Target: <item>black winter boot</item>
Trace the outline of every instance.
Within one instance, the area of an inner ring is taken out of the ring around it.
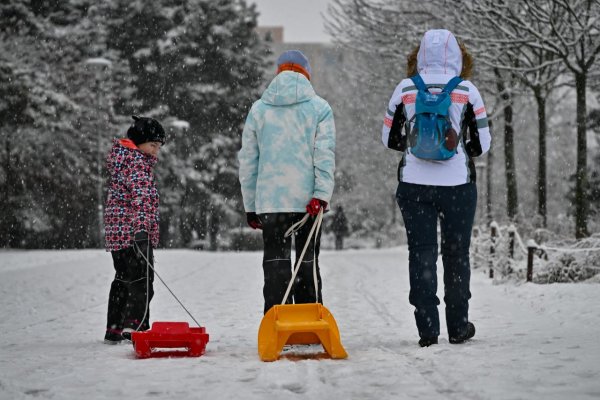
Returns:
[[[118,344],[123,340],[121,333],[112,331],[107,331],[105,335],[104,342],[105,344],[109,344],[113,345]]]
[[[474,337],[476,331],[475,328],[474,324],[470,322],[468,322],[466,331],[461,335],[460,335],[453,337],[449,337],[449,342],[452,344],[459,344],[464,342]]]
[[[434,344],[438,344],[438,337],[435,337],[427,338],[424,337],[420,339],[419,342],[420,347],[428,347]]]
[[[122,335],[121,333],[123,340],[125,340],[131,342],[132,340],[132,332],[135,332],[135,330],[131,328],[125,328],[124,330],[123,328]]]

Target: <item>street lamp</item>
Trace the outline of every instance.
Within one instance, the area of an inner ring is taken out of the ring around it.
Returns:
[[[102,133],[101,126],[97,126],[96,142],[97,146],[96,152],[97,160],[97,217],[98,229],[97,227],[98,244],[101,244],[104,236],[103,215],[103,207],[102,170]],[[95,58],[89,58],[85,61],[85,65],[94,71],[95,78],[96,102],[97,111],[101,110],[101,98],[104,94],[102,84],[102,76],[104,72],[112,66],[112,62],[105,58],[97,57]]]

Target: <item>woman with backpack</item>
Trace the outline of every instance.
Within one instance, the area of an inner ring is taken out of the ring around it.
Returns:
[[[471,73],[472,57],[448,30],[430,30],[425,33],[419,46],[408,56],[407,79],[402,80],[393,93],[385,116],[381,139],[386,147],[403,153],[398,169],[398,185],[396,196],[403,218],[408,240],[410,288],[409,301],[413,306],[421,347],[437,344],[440,331],[438,309],[436,261],[438,253],[437,234],[437,221],[440,220],[442,258],[444,270],[444,295],[447,329],[450,343],[461,343],[473,337],[476,329],[468,318],[470,275],[469,250],[472,226],[476,209],[477,195],[474,159],[490,150],[491,140],[485,108],[479,91],[468,79]]]

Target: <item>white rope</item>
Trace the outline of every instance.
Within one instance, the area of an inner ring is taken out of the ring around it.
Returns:
[[[564,248],[548,247],[544,245],[538,245],[537,248],[543,250],[549,250],[570,253],[588,251],[600,251],[600,248]]]
[[[528,254],[528,249],[532,248],[546,252],[551,251],[569,253],[591,252],[600,251],[600,247],[580,248],[563,248],[541,245],[537,244],[534,240],[530,239],[525,247],[523,240],[517,229],[513,224],[507,228],[508,233],[512,232],[514,233],[519,247],[524,254]],[[500,228],[495,221],[490,224],[490,227],[496,227],[497,238],[503,239]],[[484,261],[488,258],[475,252],[471,255]],[[594,266],[582,266],[581,268],[585,269],[600,270],[600,267]],[[493,270],[498,270],[494,262],[490,267]],[[490,239],[494,245],[496,244],[493,237],[490,234]]]
[[[321,208],[317,217],[310,231],[301,254],[295,266],[289,283],[281,304],[285,304],[289,295],[299,269],[307,249],[314,233],[315,235],[315,245],[316,243],[316,238],[318,234],[318,230],[320,229],[323,216],[323,209]],[[288,236],[292,234],[289,232],[295,232],[308,220],[309,214],[307,213],[302,220],[292,225],[284,235]],[[316,296],[316,302],[318,302],[318,285],[316,275],[316,246],[314,246],[313,251],[314,251],[313,258],[313,271]]]
[[[145,257],[135,240],[134,239],[134,244],[138,253],[143,257],[146,262],[146,302],[144,315],[135,331],[139,331],[147,315],[149,307],[149,268],[150,264],[149,260],[150,242],[148,237],[148,242],[146,248],[147,253]]]
[[[308,219],[310,214],[306,213],[304,217],[299,221],[295,223],[285,232],[284,237],[286,237],[286,238],[299,231],[302,226],[306,223]]]
[[[514,232],[518,243],[524,253],[527,254],[527,247],[535,247],[536,249],[557,251],[568,252],[600,251],[600,247],[590,248],[568,248],[548,247],[544,245],[539,245],[534,242],[535,246],[525,246],[519,233],[517,229],[513,224],[507,228],[509,232]],[[494,225],[497,229],[498,235],[501,239],[500,229],[496,222],[492,222],[490,226]]]
[[[322,219],[322,208],[320,214],[318,218],[318,223],[314,237],[313,256],[313,280],[314,282],[316,303],[319,303],[319,292],[318,288],[317,269],[317,257],[316,250],[318,233],[321,227]]]
[[[148,257],[144,256],[143,252],[139,248],[135,242],[136,247],[140,254],[146,262],[147,266],[147,284],[146,293],[147,297],[146,306],[146,310],[142,321],[136,330],[137,331],[141,326],[146,316],[148,310],[149,302],[149,274],[148,268],[151,268],[155,274],[171,294],[190,317],[200,328],[202,326],[198,322],[194,317],[173,292],[165,282],[156,271],[148,259],[149,257],[149,243],[148,246],[148,254],[147,252]]]

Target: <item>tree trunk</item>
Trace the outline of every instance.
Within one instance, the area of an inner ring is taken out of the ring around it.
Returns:
[[[487,154],[486,180],[486,211],[487,225],[489,226],[493,220],[492,207],[492,193],[493,159],[493,151],[494,150],[490,149]],[[492,127],[490,121],[490,129]]]
[[[542,227],[546,228],[547,224],[547,158],[546,143],[547,133],[546,110],[546,99],[542,94],[540,88],[535,88],[534,93],[538,109],[538,128],[539,132],[538,143],[538,174],[537,181],[538,203],[538,214],[541,219]]]
[[[219,212],[217,206],[211,207],[212,212],[210,213],[209,220],[210,245],[210,251],[214,251],[218,250],[218,238],[220,229]]]
[[[507,201],[506,205],[508,218],[512,221],[516,219],[518,212],[518,200],[516,172],[514,157],[514,132],[512,124],[513,116],[512,99],[512,95],[506,91],[506,88],[500,71],[496,68],[494,71],[496,76],[497,88],[500,93],[502,93],[502,97],[504,104],[503,112],[504,120],[504,142],[505,164],[505,169],[507,192]]]
[[[11,152],[10,144],[10,140],[8,137],[5,141],[5,149],[6,157],[4,165],[6,181],[6,187],[3,191],[4,195],[4,205],[8,210],[9,202],[11,197],[12,181],[12,175],[10,158]],[[17,210],[11,210],[11,212],[15,212]]]
[[[181,247],[185,247],[189,246],[193,238],[192,232],[195,220],[195,214],[189,213],[187,204],[188,204],[189,199],[193,198],[193,190],[190,186],[186,184],[184,188],[184,192],[183,194],[178,212],[179,234],[179,242],[175,245]],[[201,237],[198,239],[202,239]]]
[[[14,201],[16,182],[14,170],[11,160],[11,138],[9,134],[4,143],[5,147],[5,154],[6,158],[4,163],[5,183],[6,187],[2,189],[3,195],[3,206],[5,210],[10,210],[7,212],[3,212],[0,218],[0,227],[3,233],[2,237],[0,240],[0,247],[16,247],[16,229],[18,221],[16,215],[18,210]]]
[[[587,77],[586,72],[575,74],[577,106],[576,118],[577,126],[577,154],[576,177],[575,200],[575,235],[577,239],[589,236],[587,225],[587,221],[589,204],[585,193],[587,186],[587,149],[586,126],[586,85]]]
[[[17,210],[13,210],[9,207],[10,191],[10,147],[9,142],[7,139],[4,144],[6,155],[3,165],[5,177],[5,187],[0,187],[2,194],[2,208],[6,210],[10,210],[10,212],[0,214],[0,230],[5,233],[0,237],[0,247],[4,247],[8,246],[9,238],[9,223],[8,219],[10,215],[14,214]]]

